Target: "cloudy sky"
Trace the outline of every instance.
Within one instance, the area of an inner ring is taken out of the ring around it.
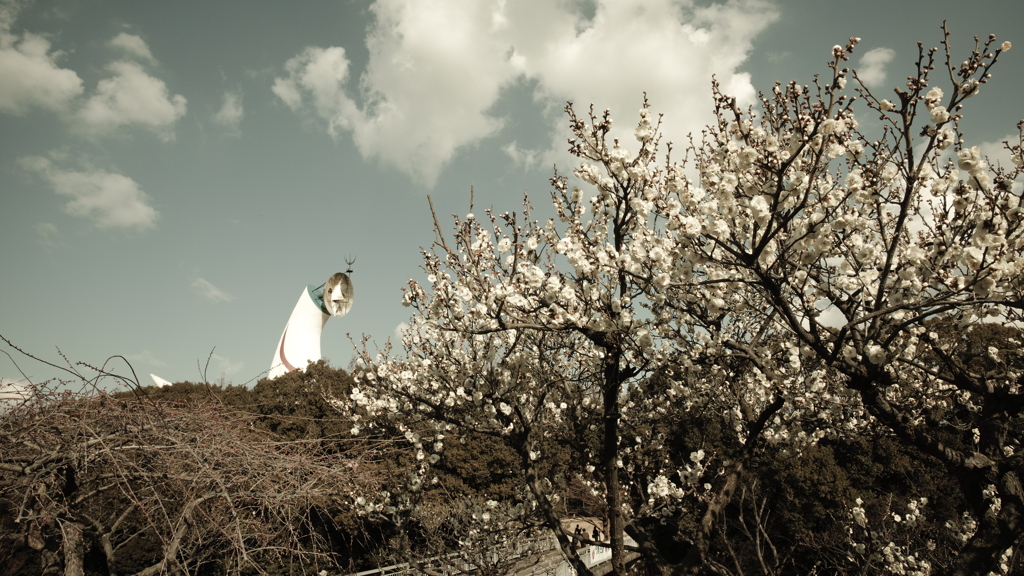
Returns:
[[[778,80],[806,83],[825,68],[833,45],[862,37],[853,61],[867,81],[886,94],[912,71],[917,41],[938,46],[942,20],[949,20],[958,56],[966,56],[975,36],[993,33],[1020,46],[1000,61],[964,126],[969,140],[980,144],[1005,139],[1024,115],[1024,37],[1020,36],[1024,5],[1015,0],[836,1],[830,0],[381,0],[377,1],[141,0],[0,0],[0,334],[27,350],[56,361],[58,349],[72,360],[98,364],[115,353],[128,358],[141,378],[153,372],[172,381],[199,379],[197,361],[210,360],[208,378],[244,384],[268,369],[277,340],[302,289],[346,268],[345,257],[355,257],[355,304],[350,315],[326,324],[322,352],[334,365],[346,367],[353,351],[346,334],[386,341],[410,313],[399,302],[405,280],[421,276],[419,248],[433,241],[427,194],[442,215],[468,212],[471,186],[479,209],[515,210],[525,190],[543,205],[554,164],[567,173],[565,101],[611,109],[623,127],[634,124],[645,90],[655,111],[664,113],[668,137],[678,142],[710,120],[710,77],[714,73],[727,91],[746,101]],[[54,370],[18,358],[19,367],[34,380],[51,377]],[[22,380],[18,367],[0,355],[0,379]]]

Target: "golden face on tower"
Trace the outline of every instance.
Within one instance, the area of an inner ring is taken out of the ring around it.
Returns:
[[[339,272],[332,275],[325,284],[324,291],[324,303],[331,316],[338,317],[343,316],[349,312],[352,306],[354,295],[354,291],[351,280],[347,274]]]

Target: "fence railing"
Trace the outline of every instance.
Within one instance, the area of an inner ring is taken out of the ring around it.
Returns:
[[[454,552],[449,554],[436,556],[355,573],[351,576],[415,576],[423,574],[430,576],[453,576],[457,574],[477,571],[479,558],[475,559],[467,552]],[[491,552],[488,561],[493,564],[501,560],[512,562],[545,553],[557,549],[557,542],[553,535],[533,537],[515,541],[502,549]]]
[[[508,574],[518,576],[538,576],[542,575],[563,576],[571,576],[574,572],[562,555],[554,535],[545,535],[518,540],[500,550],[492,551],[490,557],[484,560],[493,566],[501,561],[508,562]],[[452,553],[360,572],[350,576],[453,576],[479,571],[480,552],[475,553],[476,559],[466,552],[454,552]],[[580,558],[589,569],[611,560],[611,549],[603,546],[589,546],[579,550]],[[635,546],[635,542],[627,536],[627,544]],[[524,561],[535,557],[536,562],[528,563]]]

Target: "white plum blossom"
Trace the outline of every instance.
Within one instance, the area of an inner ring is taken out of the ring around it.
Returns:
[[[930,109],[930,116],[931,122],[937,124],[941,124],[946,122],[951,118],[947,110],[944,106],[935,106]]]
[[[864,348],[869,361],[874,364],[882,364],[886,359],[886,352],[882,347],[876,344],[870,344]]]
[[[862,528],[866,528],[868,523],[867,518],[865,514],[865,510],[862,508],[863,500],[857,497],[856,502],[856,506],[852,508],[852,515],[855,522]]]

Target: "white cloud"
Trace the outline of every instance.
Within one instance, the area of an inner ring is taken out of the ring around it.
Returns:
[[[36,225],[35,229],[41,243],[48,248],[52,248],[65,245],[61,238],[61,234],[57,228],[53,223],[44,222]]]
[[[401,322],[394,328],[394,335],[397,341],[401,342],[405,333],[409,330],[410,326],[407,322]]]
[[[79,116],[87,126],[104,132],[124,125],[139,124],[154,130],[166,139],[173,139],[173,124],[186,113],[186,97],[179,95],[170,96],[165,83],[161,80],[149,75],[140,64],[129,61],[115,61],[106,67],[114,76],[99,81],[95,92],[79,111]]]
[[[285,68],[289,75],[287,79],[277,78],[272,89],[291,109],[297,110],[302,106],[304,98],[308,97],[315,112],[324,119],[340,121],[355,114],[354,104],[344,93],[343,85],[348,77],[348,61],[343,48],[335,47],[326,49],[310,47],[286,62]]]
[[[540,155],[545,151],[541,151],[530,149],[521,149],[518,145],[517,141],[513,141],[502,147],[502,150],[516,165],[528,168],[536,167],[541,161]]]
[[[289,108],[307,110],[323,120],[332,134],[349,131],[364,157],[379,159],[429,186],[459,149],[498,133],[505,123],[491,111],[504,89],[524,78],[537,80],[536,100],[552,117],[552,143],[548,152],[564,149],[564,119],[557,113],[566,99],[613,110],[625,135],[637,118],[643,91],[647,90],[657,111],[666,113],[668,138],[679,142],[711,121],[710,80],[715,73],[726,91],[749,103],[755,94],[748,75],[736,71],[751,49],[751,40],[777,16],[765,0],[735,0],[703,8],[672,0],[600,0],[594,18],[587,20],[570,4],[536,0],[513,3],[454,0],[442,3],[411,0],[378,0],[372,7],[377,22],[367,37],[370,60],[360,80],[360,105],[345,91],[349,80],[349,63],[342,48],[308,48],[285,64],[286,75],[275,80],[273,91]]]
[[[49,41],[42,36],[30,33],[16,35],[9,32],[16,17],[16,4],[0,5],[0,113],[22,115],[34,108],[67,113],[69,118],[76,117],[89,132],[105,133],[122,126],[135,124],[150,128],[167,140],[173,139],[173,124],[186,113],[187,101],[183,95],[170,95],[165,83],[149,74],[140,62],[149,64],[155,61],[149,48],[140,36],[122,33],[110,40],[109,45],[127,53],[130,58],[112,62],[106,67],[112,76],[100,81],[92,95],[85,99],[80,98],[85,92],[82,81],[75,71],[59,67],[58,61],[63,53],[52,49]]]
[[[120,33],[110,41],[110,45],[125,51],[131,55],[148,62],[153,62],[155,60],[148,46],[142,38],[138,36],[125,33]]]
[[[1012,170],[1016,167],[1012,162],[1010,152],[1006,147],[1004,143],[1014,144],[1019,142],[1019,135],[1015,134],[1009,134],[1003,138],[995,141],[979,143],[978,146],[982,155],[990,165],[994,167],[998,166],[1007,171]],[[1015,194],[1020,195],[1024,190],[1024,184],[1018,180],[1012,183],[1011,189]]]
[[[15,20],[20,9],[19,2],[16,0],[0,0],[0,33],[8,33]]]
[[[127,359],[132,362],[144,364],[151,366],[162,367],[166,367],[167,365],[164,361],[160,360],[155,354],[148,350],[144,350],[136,354],[125,355]]]
[[[212,354],[213,366],[213,372],[219,375],[219,378],[224,379],[229,376],[235,375],[241,372],[244,367],[244,362],[240,361],[233,361],[226,357],[216,354]]]
[[[218,288],[202,277],[198,277],[192,282],[191,286],[197,290],[202,295],[209,300],[216,302],[230,302],[234,297],[230,295]]]
[[[59,67],[57,61],[61,54],[50,50],[50,42],[40,36],[28,33],[19,37],[8,33],[6,29],[0,29],[0,112],[21,115],[33,108],[39,108],[61,112],[67,110],[75,98],[83,92],[82,80],[74,71]]]
[[[309,48],[285,64],[287,77],[276,79],[273,91],[292,110],[305,106],[323,120],[332,134],[349,130],[363,157],[375,158],[406,173],[431,187],[442,169],[460,147],[495,133],[503,124],[486,113],[499,96],[501,86],[518,75],[506,57],[508,42],[488,34],[492,14],[485,3],[472,0],[436,3],[383,0],[372,6],[378,22],[366,40],[372,56],[361,80],[363,104],[361,108],[345,93],[349,64],[343,48]]]
[[[522,58],[524,69],[540,80],[539,89],[545,100],[558,108],[566,99],[576,103],[578,112],[584,112],[591,102],[599,112],[606,108],[612,111],[617,127],[613,134],[626,142],[632,141],[631,132],[637,121],[643,91],[647,93],[656,112],[665,114],[663,129],[665,140],[682,144],[689,132],[697,133],[712,120],[710,93],[711,76],[716,75],[725,92],[737,97],[741,103],[752,103],[755,93],[748,74],[736,72],[752,48],[752,39],[777,17],[768,3],[757,0],[741,0],[704,7],[668,0],[619,2],[608,0],[599,3],[594,18],[588,22],[566,22],[555,15],[546,16],[546,20],[559,25],[547,38],[537,38],[528,24],[531,15],[520,4],[510,21],[522,23],[517,27],[516,55]],[[551,151],[560,150],[565,138],[563,116],[555,115]],[[571,25],[580,30],[574,35]]]
[[[842,312],[837,307],[827,300],[822,300],[817,303],[817,307],[821,311],[817,321],[822,325],[834,328],[841,328],[847,324],[848,320]]]
[[[858,77],[866,86],[873,88],[882,86],[886,80],[887,76],[887,66],[895,58],[896,52],[890,48],[880,47],[868,51],[863,54],[856,69]]]
[[[230,131],[237,132],[241,121],[244,116],[244,111],[241,94],[234,92],[228,92],[224,94],[222,106],[213,116],[214,122],[224,128]]]
[[[988,160],[991,165],[999,165],[1005,169],[1013,169],[1014,165],[1011,160],[1010,152],[1006,147],[1004,143],[1017,144],[1020,139],[1018,134],[1009,134],[1001,139],[989,142],[984,142],[977,144],[983,156]],[[971,145],[968,141],[964,145]]]
[[[47,159],[40,157],[25,157],[20,160],[23,167],[39,174],[46,179],[57,193],[71,199],[63,208],[68,214],[89,219],[99,228],[122,228],[143,230],[154,227],[159,214],[149,203],[149,199],[134,180],[126,176],[97,169],[86,171],[65,170],[57,168]]]
[[[299,90],[298,81],[291,69],[296,66],[300,66],[303,60],[302,56],[297,56],[289,60],[286,64],[286,69],[289,73],[289,78],[276,78],[271,89],[273,93],[279,97],[286,105],[294,111],[298,111],[302,106],[302,95]]]

